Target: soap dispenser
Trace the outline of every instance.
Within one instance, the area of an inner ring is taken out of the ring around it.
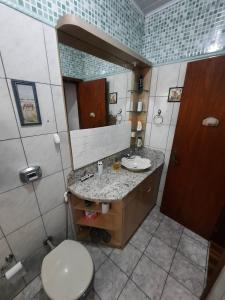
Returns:
[[[98,161],[98,175],[101,176],[103,172],[103,165],[102,161]]]

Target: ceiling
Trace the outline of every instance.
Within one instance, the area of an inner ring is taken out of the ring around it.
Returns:
[[[134,0],[134,1],[143,12],[145,15],[153,11],[170,2],[172,1],[170,0]]]

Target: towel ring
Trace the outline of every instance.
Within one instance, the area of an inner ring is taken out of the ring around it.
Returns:
[[[160,114],[162,113],[160,109],[159,109],[156,115],[154,115],[153,120],[155,124],[159,125],[163,123],[163,116]]]

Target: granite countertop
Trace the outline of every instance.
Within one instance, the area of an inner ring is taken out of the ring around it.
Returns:
[[[164,154],[160,151],[153,150],[149,150],[147,157],[151,159],[152,165],[148,171],[135,173],[122,168],[118,171],[114,171],[111,166],[105,168],[102,175],[100,177],[96,172],[93,177],[83,182],[78,179],[75,180],[74,184],[70,185],[68,188],[70,192],[79,198],[91,201],[107,202],[111,202],[121,200],[129,193],[139,184],[147,177],[152,173],[160,166],[164,163]]]

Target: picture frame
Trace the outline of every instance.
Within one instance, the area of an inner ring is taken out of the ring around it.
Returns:
[[[42,123],[37,94],[35,83],[27,81],[17,80],[12,79],[11,82],[13,91],[15,98],[17,108],[21,126],[31,126],[43,124]]]
[[[117,104],[117,92],[111,92],[113,93],[109,93],[109,104]]]
[[[183,87],[171,87],[170,89],[169,87],[168,102],[180,102],[181,100],[181,98]]]

